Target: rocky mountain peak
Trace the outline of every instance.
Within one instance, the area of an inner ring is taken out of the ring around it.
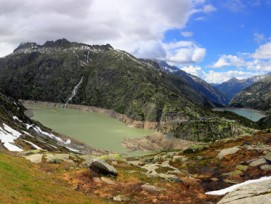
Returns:
[[[13,51],[16,52],[17,52],[21,50],[30,49],[35,49],[39,47],[35,42],[23,42]]]
[[[55,41],[48,41],[44,43],[43,47],[68,47],[72,46],[72,43],[66,39],[64,38],[60,39],[59,39]]]
[[[110,44],[102,45],[90,45],[82,43],[72,42],[64,38],[53,41],[47,41],[42,45],[38,45],[37,43],[33,42],[28,42],[22,43],[15,49],[13,53],[25,53],[38,52],[48,54],[54,51],[62,51],[68,49],[77,49],[84,50],[101,51],[106,51],[114,49]]]

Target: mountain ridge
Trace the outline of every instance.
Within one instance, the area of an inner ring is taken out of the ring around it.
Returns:
[[[220,84],[218,84],[212,85],[216,88],[228,98],[228,102],[229,102],[241,91],[259,81],[265,77],[267,75],[258,75],[243,79],[238,79],[234,77]]]

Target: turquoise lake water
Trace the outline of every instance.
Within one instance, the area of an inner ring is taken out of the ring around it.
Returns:
[[[235,113],[241,116],[248,118],[248,119],[253,121],[256,122],[265,117],[267,117],[264,114],[259,112],[259,111],[251,109],[235,108],[217,108],[213,110],[218,111],[230,111]]]
[[[134,128],[129,127],[123,123],[117,120],[101,114],[97,113],[92,113],[74,109],[66,109],[58,107],[50,107],[43,105],[26,105],[28,109],[30,109],[33,111],[34,115],[33,119],[38,121],[57,132],[62,133],[70,137],[78,140],[94,147],[97,148],[111,151],[129,155],[129,156],[140,155],[145,154],[142,152],[130,152],[124,147],[121,144],[124,138],[137,138],[149,135],[155,132],[154,130],[150,130]]]

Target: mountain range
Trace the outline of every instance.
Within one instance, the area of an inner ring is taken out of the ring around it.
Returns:
[[[236,95],[232,100],[230,104],[231,106],[240,107],[245,107],[262,110],[266,111],[271,110],[271,76],[267,76],[250,86],[245,89]]]
[[[214,84],[213,86],[216,88],[227,98],[228,102],[233,98],[241,91],[248,87],[264,78],[265,78],[266,75],[260,75],[256,76],[250,77],[246,79],[242,79],[232,78],[229,80],[220,84]]]
[[[66,103],[69,98],[72,103],[95,106],[111,109],[124,114],[131,118],[136,120],[161,121],[165,121],[171,118],[178,118],[195,117],[203,107],[215,107],[214,103],[196,90],[184,79],[173,75],[158,69],[150,63],[139,59],[123,51],[113,49],[110,45],[96,46],[70,42],[65,39],[47,42],[43,45],[38,45],[35,43],[29,43],[21,44],[12,54],[0,59],[0,85],[7,94],[20,99],[47,101]],[[75,87],[76,94],[72,94]]]
[[[164,133],[173,133],[175,137],[193,140],[214,140],[234,135],[246,131],[240,124],[234,121],[230,122],[211,110],[211,108],[224,105],[226,101],[222,94],[203,80],[179,70],[172,73],[165,69],[165,64],[153,60],[139,59],[126,52],[114,49],[111,45],[89,45],[81,43],[71,42],[65,39],[49,41],[41,45],[29,42],[19,45],[12,54],[0,59],[0,86],[5,94],[18,99],[41,101],[59,102],[65,105],[69,103],[93,106],[109,109],[126,116],[131,120],[151,122],[153,127]],[[150,126],[142,126],[147,128]]]

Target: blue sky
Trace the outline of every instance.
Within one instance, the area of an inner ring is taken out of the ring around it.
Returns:
[[[61,38],[66,38],[71,41],[81,42],[91,44],[104,44],[109,43],[115,48],[124,50],[141,58],[158,58],[200,77],[211,83],[217,83],[225,81],[232,77],[243,78],[266,73],[271,71],[271,0],[160,0],[82,0],[78,1],[70,0],[41,0],[33,2],[33,0],[0,0],[0,58],[8,55],[22,42],[35,42],[42,44],[48,40],[55,40]]]
[[[232,77],[245,78],[254,75],[271,72],[271,44],[271,24],[269,19],[271,19],[271,1],[246,1],[233,0],[229,1],[207,1],[214,7],[213,11],[206,15],[199,13],[192,15],[184,28],[180,31],[179,29],[174,29],[166,32],[164,38],[164,42],[179,41],[183,41],[187,40],[192,41],[206,50],[204,58],[200,61],[188,64],[172,63],[186,71],[199,76],[210,82],[216,83],[227,80]],[[258,57],[253,57],[257,49],[259,50],[263,45],[266,49],[262,49]],[[181,35],[181,32],[191,32],[191,37],[186,37]],[[228,63],[223,63],[225,61]]]

